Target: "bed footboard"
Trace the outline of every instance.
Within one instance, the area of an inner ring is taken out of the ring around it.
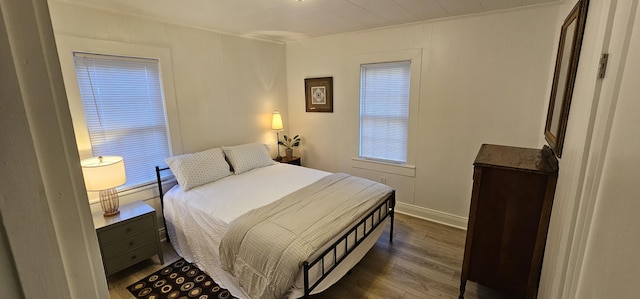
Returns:
[[[352,227],[328,248],[315,259],[311,261],[303,261],[304,294],[303,298],[308,298],[313,290],[352,252],[388,217],[390,217],[390,242],[393,242],[393,231],[395,204],[395,190],[381,203]],[[310,281],[311,277],[310,270],[319,263],[321,276],[313,281]],[[327,268],[325,261],[326,256],[332,257],[333,262]],[[338,256],[339,249],[345,248],[343,254]],[[353,244],[349,244],[349,238],[353,238]],[[359,235],[359,231],[364,232]]]

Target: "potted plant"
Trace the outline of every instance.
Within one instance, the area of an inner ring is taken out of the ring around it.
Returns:
[[[293,153],[293,149],[294,147],[298,147],[300,143],[300,139],[299,135],[295,135],[293,138],[289,138],[287,135],[283,135],[284,139],[278,141],[278,144],[285,147],[286,158],[291,160]]]

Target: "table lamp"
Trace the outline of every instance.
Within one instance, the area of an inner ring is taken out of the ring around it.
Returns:
[[[281,162],[282,158],[280,155],[279,148],[279,131],[283,130],[283,126],[282,117],[278,110],[277,110],[273,112],[272,119],[272,130],[276,130],[277,142],[276,141],[277,149],[277,155],[276,160]]]
[[[126,182],[126,176],[123,158],[119,156],[100,156],[82,160],[81,163],[86,189],[88,191],[99,191],[100,199],[100,203],[105,217],[112,216],[119,214],[119,199],[118,194],[115,188],[122,185]]]

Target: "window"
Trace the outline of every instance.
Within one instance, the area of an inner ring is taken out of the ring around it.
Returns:
[[[135,58],[74,52],[74,59],[79,89],[93,156],[104,155],[118,155],[124,157],[127,181],[121,188],[133,187],[149,183],[155,179],[154,166],[165,164],[164,159],[170,155],[163,94],[159,63],[158,59]]]
[[[378,160],[400,164],[407,164],[411,74],[411,61],[401,61],[382,63],[362,64],[360,70],[360,158]]]

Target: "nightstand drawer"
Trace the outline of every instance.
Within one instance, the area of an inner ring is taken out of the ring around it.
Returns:
[[[164,264],[162,249],[160,245],[160,238],[157,223],[155,210],[149,205],[141,201],[137,201],[120,206],[120,213],[115,216],[105,218],[101,212],[93,213],[93,218],[94,226],[96,230],[100,248],[105,272],[107,276],[124,269],[157,254],[160,264]]]
[[[102,247],[102,255],[105,260],[124,253],[128,251],[142,246],[148,244],[155,244],[156,240],[153,229],[143,232],[118,241]]]
[[[151,213],[130,221],[125,222],[115,225],[110,226],[105,229],[98,232],[98,238],[101,245],[102,246],[106,245],[112,242],[121,240],[137,234],[150,229],[154,229],[154,224],[153,213]]]
[[[104,261],[104,266],[106,274],[109,275],[121,270],[146,259],[156,254],[157,252],[157,245],[154,243],[152,243],[136,249],[111,259]]]

